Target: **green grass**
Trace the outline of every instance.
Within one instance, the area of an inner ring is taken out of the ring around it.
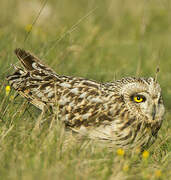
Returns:
[[[133,0],[99,1],[91,0],[61,1],[49,0],[39,17],[25,42],[24,40],[27,36],[26,27],[33,23],[41,7],[41,1],[35,0],[12,1],[0,0],[1,7],[0,16],[0,114],[0,179],[102,179],[138,179],[171,179],[171,173],[171,75],[171,4],[169,0],[155,0],[145,1]],[[141,155],[137,154],[130,156],[130,152],[125,152],[125,156],[119,156],[116,149],[110,149],[100,146],[94,142],[87,140],[83,140],[78,143],[75,139],[71,138],[67,143],[66,133],[62,126],[55,116],[50,118],[46,115],[42,117],[40,111],[33,106],[29,106],[23,98],[19,97],[15,100],[10,100],[10,96],[16,94],[13,90],[8,97],[5,94],[5,87],[7,84],[4,77],[13,71],[11,64],[18,62],[13,52],[16,47],[24,48],[32,52],[42,59],[57,72],[61,74],[76,76],[80,76],[105,82],[120,78],[126,76],[154,76],[157,66],[161,68],[158,76],[163,92],[164,101],[166,108],[166,113],[163,125],[159,133],[158,141],[148,150],[151,153],[147,159],[143,159]],[[87,18],[83,18],[89,12],[94,9]],[[77,25],[72,29],[72,25]]]

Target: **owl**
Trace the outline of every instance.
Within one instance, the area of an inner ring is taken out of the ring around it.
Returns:
[[[36,57],[30,53],[20,49],[16,49],[15,53],[22,65],[22,68],[18,67],[15,68],[15,72],[7,77],[9,83],[21,96],[25,97],[28,101],[41,110],[45,111],[51,107],[52,112],[58,111],[58,117],[65,125],[65,126],[73,131],[78,133],[82,136],[86,136],[92,139],[101,140],[109,142],[118,147],[126,149],[139,148],[143,149],[148,147],[156,140],[158,132],[162,124],[164,112],[164,107],[162,98],[160,85],[156,82],[156,78],[148,77],[150,78],[143,78],[127,77],[113,82],[101,83],[83,78],[60,75],[56,74],[53,70],[43,63]]]

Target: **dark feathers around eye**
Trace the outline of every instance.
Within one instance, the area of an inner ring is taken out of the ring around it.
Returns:
[[[145,102],[146,101],[146,97],[144,95],[138,94],[134,94],[130,96],[131,101],[135,102],[136,104],[137,102],[134,101],[134,98],[137,97],[138,98],[139,96],[140,100],[142,97],[143,101],[141,102]]]

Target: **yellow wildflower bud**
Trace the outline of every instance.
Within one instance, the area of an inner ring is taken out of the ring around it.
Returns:
[[[117,154],[120,156],[123,156],[125,152],[124,151],[124,150],[120,148],[117,150]]]
[[[10,101],[13,101],[14,100],[14,96],[12,94],[10,97]]]
[[[6,93],[7,97],[8,96],[11,89],[11,88],[8,84],[5,89]]]
[[[149,156],[149,152],[145,150],[142,154],[143,159],[147,159]]]
[[[160,170],[156,170],[155,175],[155,176],[159,178],[160,176],[161,178],[162,172],[161,170]]]
[[[29,24],[25,26],[25,30],[26,32],[30,32],[32,30],[32,26],[33,25]]]
[[[126,172],[130,169],[129,168],[128,164],[125,164],[123,167],[123,171]]]

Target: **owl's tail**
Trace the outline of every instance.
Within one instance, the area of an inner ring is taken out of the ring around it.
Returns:
[[[19,94],[23,96],[28,99],[31,103],[40,109],[43,110],[45,104],[49,101],[47,97],[45,96],[50,92],[44,88],[48,89],[48,85],[50,90],[54,89],[54,81],[55,72],[47,66],[42,63],[39,59],[30,53],[18,48],[18,49],[15,50],[15,53],[20,61],[24,68],[15,67],[16,71],[12,74],[8,76],[6,78],[9,83],[15,90],[19,92]]]

